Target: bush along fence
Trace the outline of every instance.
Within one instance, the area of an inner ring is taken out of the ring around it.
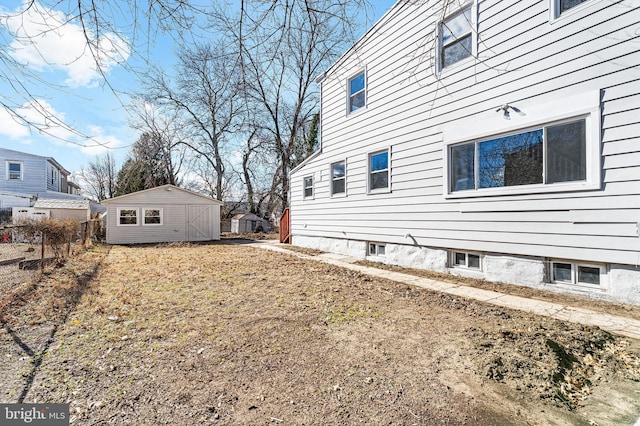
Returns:
[[[19,221],[13,225],[7,225],[0,227],[0,266],[9,265],[17,263],[19,269],[33,270],[38,269],[42,270],[46,264],[53,263],[60,265],[72,254],[72,248],[87,248],[100,231],[100,220],[93,220],[81,222],[71,219],[46,219],[27,219]]]

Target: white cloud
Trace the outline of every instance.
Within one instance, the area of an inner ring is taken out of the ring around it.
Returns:
[[[124,143],[115,136],[106,134],[104,129],[99,126],[91,126],[90,130],[93,136],[80,147],[83,154],[90,156],[94,156],[102,154],[108,150],[124,146]]]
[[[2,125],[0,128],[0,134],[15,140],[20,140],[24,143],[30,143],[24,139],[32,135],[32,130],[37,130],[40,134],[52,137],[61,140],[69,140],[75,138],[77,134],[62,124],[65,118],[65,114],[57,111],[46,101],[41,99],[35,99],[11,111],[5,108],[0,108],[0,121]],[[59,144],[64,143],[59,140]]]
[[[4,14],[2,23],[14,38],[9,47],[9,54],[17,61],[37,71],[52,71],[61,70],[67,74],[66,84],[72,87],[91,87],[96,85],[102,77],[99,72],[96,61],[107,74],[112,67],[127,60],[130,54],[129,47],[126,40],[111,32],[103,33],[98,37],[88,28],[86,37],[82,26],[76,23],[62,12],[46,8],[38,3],[24,0],[22,9],[12,14]]]

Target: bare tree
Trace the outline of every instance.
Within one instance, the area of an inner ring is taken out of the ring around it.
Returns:
[[[172,83],[169,77],[163,71],[157,71],[148,78],[147,85],[150,98],[165,111],[169,111],[182,119],[185,134],[180,143],[186,146],[213,169],[215,180],[214,194],[217,199],[222,201],[225,185],[225,148],[230,136],[239,129],[244,106],[240,100],[241,89],[238,68],[237,56],[228,53],[222,41],[215,45],[199,44],[192,48],[185,48],[180,53],[175,79]]]
[[[187,0],[125,0],[114,2],[83,0],[64,2],[57,0],[26,0],[15,10],[0,9],[0,25],[3,29],[0,33],[0,81],[12,89],[0,92],[0,106],[13,120],[39,132],[72,143],[88,146],[90,135],[85,134],[54,111],[45,100],[52,90],[68,90],[68,83],[55,84],[45,80],[40,76],[39,71],[42,66],[68,66],[89,59],[97,79],[118,97],[118,93],[108,76],[112,66],[124,66],[131,72],[138,72],[128,65],[128,59],[133,55],[137,56],[137,63],[146,63],[157,32],[167,33],[178,39],[192,28],[196,17],[206,16],[206,9]],[[51,63],[51,52],[39,49],[38,41],[59,37],[68,27],[80,34],[84,41],[72,51],[71,46],[63,64]],[[80,144],[77,139],[86,139]],[[22,54],[28,50],[29,56]]]
[[[87,167],[81,168],[75,175],[81,186],[88,194],[92,198],[97,201],[101,201],[115,196],[117,178],[116,169],[116,163],[112,152],[107,152],[102,155],[96,156],[94,160],[89,162]]]
[[[157,165],[168,179],[168,184],[179,185],[181,172],[187,163],[186,147],[183,143],[184,133],[184,126],[180,116],[175,111],[169,110],[163,112],[173,115],[162,114],[155,105],[137,99],[129,110],[132,117],[131,126],[141,131],[143,135],[148,135],[148,148],[157,154],[158,161]]]
[[[267,131],[273,152],[278,164],[273,175],[269,200],[269,211],[280,210],[288,205],[289,174],[292,164],[302,161],[295,156],[301,151],[297,147],[305,141],[305,130],[312,117],[318,110],[318,95],[314,79],[335,60],[355,38],[353,33],[355,17],[367,9],[367,1],[304,0],[277,0],[270,2],[255,0],[243,0],[241,4],[239,15],[231,16],[227,13],[220,13],[215,24],[233,38],[240,55],[240,68],[248,110],[255,114],[255,122]]]

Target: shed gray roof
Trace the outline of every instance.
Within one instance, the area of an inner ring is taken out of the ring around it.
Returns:
[[[101,201],[102,204],[108,204],[112,202],[122,200],[130,197],[134,197],[141,193],[148,192],[163,190],[169,191],[174,190],[181,191],[188,194],[199,197],[211,203],[221,205],[225,204],[223,202],[201,194],[182,188],[169,184],[164,185],[148,189],[111,198],[107,199]]]

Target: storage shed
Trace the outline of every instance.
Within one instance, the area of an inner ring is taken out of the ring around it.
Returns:
[[[266,231],[268,227],[269,222],[252,213],[246,213],[244,214],[239,214],[234,216],[231,221],[231,232],[236,233],[249,233],[259,231]]]
[[[35,212],[49,211],[49,218],[62,219],[72,218],[80,223],[89,220],[91,217],[91,210],[90,201],[85,199],[74,200],[70,199],[38,199],[33,206]]]
[[[107,206],[106,223],[106,239],[108,244],[124,244],[220,240],[220,211],[222,202],[173,185],[162,186],[108,199],[101,202]]]

